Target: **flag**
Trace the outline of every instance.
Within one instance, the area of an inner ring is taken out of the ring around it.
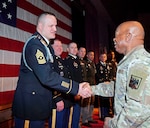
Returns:
[[[57,34],[56,37],[62,41],[63,45],[64,52],[63,56],[64,55],[68,52],[66,52],[67,44],[71,41],[72,37],[71,30],[72,32],[71,10],[70,6],[71,2],[70,1],[62,0],[1,0],[0,3],[0,105],[2,105],[12,103],[14,92],[16,88],[19,72],[21,55],[22,49],[26,40],[36,31],[36,22],[38,15],[42,13],[44,11],[51,12],[55,14],[58,20]]]
[[[0,17],[0,22],[10,25],[15,27],[16,25],[16,6],[17,8],[16,4],[16,0],[13,1],[13,2],[10,0],[5,1],[7,0],[1,0],[0,13],[1,14]]]

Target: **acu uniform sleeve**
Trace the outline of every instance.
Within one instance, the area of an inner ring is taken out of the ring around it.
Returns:
[[[103,83],[99,83],[98,85],[91,86],[92,91],[94,95],[97,95],[105,97],[113,97],[114,95],[114,81],[110,81],[112,82]]]
[[[146,126],[144,127],[150,126],[150,122],[148,123],[145,121],[150,120],[150,85],[150,69],[149,65],[143,64],[144,62],[140,63],[136,63],[136,64],[131,66],[129,70],[128,79],[126,99],[126,102],[123,108],[122,109],[121,113],[111,120],[110,119],[109,125],[110,123],[111,128],[126,128],[128,127],[135,128],[142,125],[142,127]]]

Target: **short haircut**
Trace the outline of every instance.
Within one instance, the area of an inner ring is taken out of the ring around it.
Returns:
[[[45,16],[47,15],[51,15],[55,17],[56,17],[54,13],[48,12],[44,12],[42,13],[38,16],[37,23],[37,24],[42,21]]]

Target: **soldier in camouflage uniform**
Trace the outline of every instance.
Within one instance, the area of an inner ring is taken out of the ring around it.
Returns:
[[[113,118],[108,117],[106,119],[105,117],[104,128],[149,128],[150,126],[150,55],[144,48],[144,38],[145,34],[144,30],[142,26],[139,22],[135,21],[128,21],[121,24],[117,27],[114,40],[115,44],[116,51],[125,55],[123,59],[119,62],[117,69],[116,83],[115,88],[115,114]]]

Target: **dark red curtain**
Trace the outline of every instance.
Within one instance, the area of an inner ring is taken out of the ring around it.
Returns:
[[[113,48],[113,44],[112,40],[113,36],[112,35],[114,31],[113,21],[112,23],[111,19],[105,10],[105,9],[102,4],[99,0],[81,0],[82,5],[84,5],[85,11],[85,33],[86,45],[87,51],[89,50],[93,50],[95,53],[95,62],[97,63],[99,59],[99,53],[104,51],[106,52],[111,49]]]

